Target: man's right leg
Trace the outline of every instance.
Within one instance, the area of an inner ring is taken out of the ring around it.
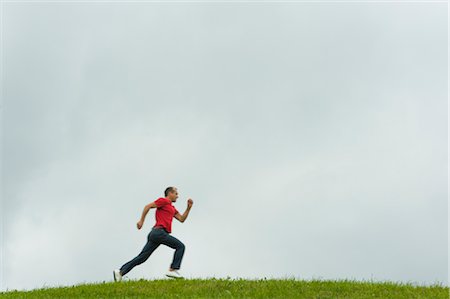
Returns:
[[[172,270],[179,270],[181,265],[182,260],[185,250],[185,246],[181,241],[174,237],[166,233],[166,237],[162,240],[161,244],[167,245],[175,250],[172,263],[170,266],[171,271]]]
[[[137,256],[128,262],[123,265],[120,269],[120,273],[122,276],[126,274],[131,271],[134,267],[146,261],[156,248],[160,245],[159,239],[159,232],[154,230],[153,230],[149,233],[148,238],[148,240],[146,244],[138,256]]]

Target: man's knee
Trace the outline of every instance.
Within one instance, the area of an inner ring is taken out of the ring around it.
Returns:
[[[177,247],[179,249],[184,251],[185,250],[185,246],[184,243],[180,242],[179,243]]]
[[[148,251],[144,251],[140,253],[137,257],[141,262],[142,262],[146,261],[150,256],[152,254]]]

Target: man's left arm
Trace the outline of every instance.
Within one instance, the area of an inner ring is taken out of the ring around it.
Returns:
[[[176,219],[183,223],[186,219],[188,216],[193,204],[193,200],[189,198],[187,202],[187,207],[186,211],[182,214],[178,213],[177,212],[174,216]]]

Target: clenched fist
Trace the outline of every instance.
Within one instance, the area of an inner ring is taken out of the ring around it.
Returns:
[[[143,220],[142,222],[141,220],[137,222],[137,228],[140,229],[141,229],[143,225]]]
[[[187,201],[188,208],[191,208],[193,204],[193,201],[190,197]]]

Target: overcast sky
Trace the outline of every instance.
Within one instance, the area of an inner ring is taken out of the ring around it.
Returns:
[[[385,280],[423,284],[448,283],[447,126],[447,3],[352,4],[348,3],[188,3],[37,3],[4,3],[3,8],[2,202],[2,289],[21,289],[112,280],[112,270],[139,254],[154,223],[154,210],[150,212],[142,230],[135,229],[144,205],[162,196],[166,186],[178,186],[180,197],[174,206],[183,213],[189,196],[195,204],[185,224],[174,221],[173,234],[187,245],[181,271],[186,277],[217,277]],[[163,278],[174,251],[161,245],[148,261],[130,271],[128,278]]]

